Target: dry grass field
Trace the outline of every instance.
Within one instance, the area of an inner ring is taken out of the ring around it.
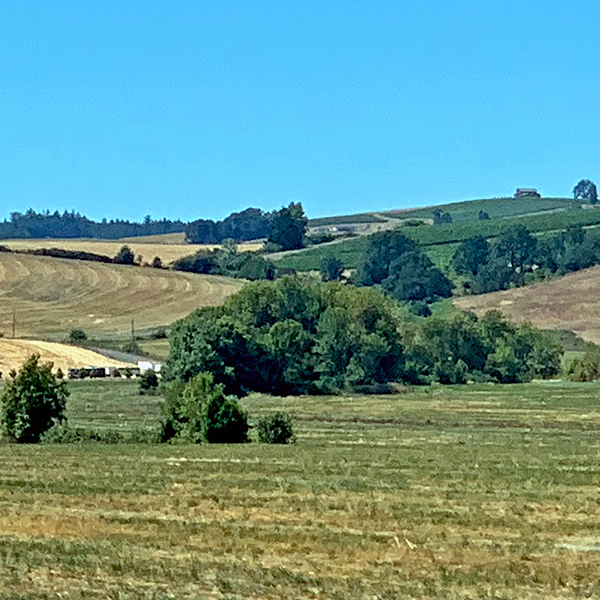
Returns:
[[[130,331],[132,318],[138,330],[169,325],[174,321],[187,315],[200,306],[218,305],[242,286],[242,282],[222,277],[192,274],[165,270],[16,254],[0,253],[0,331],[10,336],[14,311],[16,315],[16,337],[37,337],[58,336],[64,338],[72,328],[80,328],[89,333],[115,334]]]
[[[31,354],[39,354],[43,362],[52,362],[55,369],[60,368],[65,374],[68,368],[81,368],[87,366],[128,366],[125,363],[113,360],[90,350],[70,345],[44,341],[1,338],[0,343],[0,372],[6,374],[12,369],[18,369]]]
[[[270,398],[255,396],[243,401],[252,418],[280,408],[296,414],[297,445],[279,447],[255,443],[239,446],[92,444],[35,446],[7,445],[0,447],[0,600],[290,599],[297,598],[348,600],[452,599],[540,600],[600,597],[600,503],[598,480],[600,457],[600,388],[595,384],[543,384],[422,388],[403,396]],[[68,416],[74,426],[127,429],[152,425],[158,417],[158,398],[139,396],[135,382],[72,382]]]
[[[123,245],[127,244],[132,250],[136,257],[141,256],[144,261],[149,263],[157,256],[161,258],[162,262],[166,265],[184,256],[192,254],[200,250],[209,250],[219,247],[218,245],[203,245],[187,244],[174,240],[180,239],[166,236],[149,236],[144,238],[129,238],[122,240],[68,239],[16,239],[2,240],[0,244],[14,250],[28,250],[44,248],[59,248],[67,250],[84,251],[114,257]],[[239,244],[240,251],[254,251],[262,248],[262,243]],[[169,234],[173,236],[180,236],[180,234]]]
[[[573,331],[589,342],[600,343],[600,267],[597,266],[547,282],[543,282],[521,288],[475,296],[468,296],[456,299],[453,303],[460,309],[472,311],[479,315],[493,309],[499,310],[512,320],[519,322],[530,322],[538,327],[546,329],[560,329]]]

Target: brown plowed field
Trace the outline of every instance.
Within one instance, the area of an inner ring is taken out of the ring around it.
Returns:
[[[50,335],[67,335],[71,329],[77,328],[89,333],[124,333],[130,330],[133,318],[137,330],[168,325],[202,306],[219,305],[242,286],[242,282],[222,277],[175,272],[166,270],[5,253],[0,253],[0,331],[10,337],[12,329],[13,311],[16,312],[16,337],[42,337]]]
[[[35,340],[10,339],[0,339],[0,372],[5,376],[13,369],[18,369],[31,354],[39,354],[43,362],[52,362],[55,369],[61,368],[65,374],[68,368],[82,368],[88,366],[106,367],[111,366],[127,366],[127,363],[113,360],[90,350],[64,344]]]
[[[546,329],[560,329],[573,331],[586,340],[600,344],[600,267],[594,267],[547,282],[543,282],[521,288],[475,296],[466,296],[453,301],[458,308],[472,311],[479,315],[493,309],[498,310],[512,320],[519,322],[530,322],[538,327]]]

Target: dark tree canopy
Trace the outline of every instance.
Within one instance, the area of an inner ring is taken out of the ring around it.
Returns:
[[[435,225],[452,223],[452,216],[447,212],[442,211],[438,209],[433,212],[433,221]]]
[[[338,281],[342,278],[344,267],[342,260],[339,257],[331,256],[323,259],[320,270],[322,279],[324,281]]]
[[[420,253],[418,245],[413,241],[397,231],[385,231],[370,236],[368,245],[364,256],[352,280],[357,286],[369,286],[381,284],[384,290],[397,299],[407,301],[420,301],[433,302],[440,298],[445,298],[451,295],[452,284],[433,264],[429,258]]]
[[[127,245],[123,245],[113,260],[114,263],[128,265],[132,265],[136,264],[135,261],[135,257],[133,251]]]
[[[308,226],[308,222],[301,204],[292,202],[289,206],[281,209],[274,214],[268,241],[279,246],[284,250],[291,250],[298,249],[303,247],[306,233]]]
[[[476,275],[482,266],[487,263],[490,255],[490,246],[486,239],[482,236],[476,236],[463,241],[460,245],[453,256],[452,262],[452,266],[457,273],[461,275]]]
[[[574,199],[582,199],[589,200],[591,204],[596,204],[598,200],[598,195],[596,185],[590,179],[585,179],[578,182],[576,186],[574,187],[573,192]]]
[[[369,244],[353,278],[353,282],[360,286],[370,286],[383,283],[381,282],[388,277],[390,264],[404,253],[418,250],[418,245],[412,240],[397,231],[387,231],[378,233],[369,236]]]
[[[46,211],[38,213],[30,209],[25,213],[13,212],[9,221],[0,222],[0,239],[15,238],[84,238],[117,239],[125,237],[129,237],[183,232],[185,225],[182,221],[171,221],[166,219],[154,220],[147,216],[142,224],[118,219],[109,221],[105,218],[100,222],[95,222],[73,211],[63,213]]]
[[[439,299],[451,297],[452,291],[452,284],[439,269],[435,267],[429,257],[417,251],[412,251],[402,254],[390,264],[388,277],[382,283],[382,288],[397,300],[412,302],[433,302]]]
[[[221,221],[216,221],[201,219],[189,223],[185,228],[185,234],[188,242],[202,244],[215,244],[220,243],[226,239],[231,239],[237,242],[266,238],[269,233],[273,217],[273,213],[266,213],[256,208],[249,208],[237,213],[233,213]]]

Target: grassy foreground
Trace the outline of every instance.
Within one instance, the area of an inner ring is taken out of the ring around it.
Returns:
[[[600,500],[598,481],[600,450],[600,389],[597,385],[552,383],[509,386],[471,386],[419,389],[404,396],[276,399],[254,396],[243,402],[253,417],[282,407],[296,415],[297,445],[280,447],[251,444],[240,446],[143,445],[1,446],[0,470],[0,600],[81,599],[327,598],[344,599],[457,598],[523,599],[600,597]],[[158,413],[158,399],[137,396],[134,382],[74,382],[69,415],[74,425],[128,429],[155,424]]]

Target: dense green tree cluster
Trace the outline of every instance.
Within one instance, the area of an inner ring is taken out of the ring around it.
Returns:
[[[438,381],[445,384],[465,383],[469,380],[492,381],[503,383],[527,382],[534,378],[548,378],[560,373],[562,349],[550,336],[528,325],[515,325],[505,320],[499,312],[491,311],[480,319],[470,313],[460,313],[445,319],[435,318],[425,319],[410,347],[410,357],[406,365],[412,367],[416,383]]]
[[[222,248],[209,251],[202,250],[193,255],[178,258],[171,267],[175,270],[205,274],[221,275],[251,280],[267,279],[272,281],[277,275],[277,269],[273,263],[256,252],[239,252],[235,243],[231,240],[226,240]]]
[[[480,319],[470,315],[460,315],[449,320],[430,319],[408,324],[398,316],[398,304],[375,289],[289,277],[273,282],[256,282],[248,285],[221,307],[201,309],[175,325],[171,334],[171,354],[166,366],[165,377],[186,382],[202,372],[212,372],[216,382],[223,384],[226,392],[239,395],[255,391],[278,394],[325,393],[366,385],[400,381],[416,383],[461,383],[469,379],[478,378],[504,382],[526,381],[534,377],[548,377],[558,372],[560,352],[544,335],[530,327],[511,325],[496,314]]]
[[[233,213],[221,221],[216,221],[201,219],[189,223],[185,228],[187,242],[201,244],[216,244],[228,239],[238,242],[264,238],[268,236],[274,217],[273,213],[268,213],[256,208],[250,208],[237,213]]]
[[[374,289],[360,289],[337,283],[326,284],[296,277],[285,277],[274,282],[255,282],[246,286],[221,307],[201,309],[175,325],[171,333],[171,353],[166,370],[167,376],[187,381],[202,371],[212,371],[217,382],[225,384],[227,393],[243,394],[254,390],[278,394],[324,392],[353,385],[402,379],[403,369],[403,345],[395,317],[395,304]]]
[[[100,222],[95,222],[73,211],[60,213],[56,211],[52,213],[48,211],[38,213],[30,209],[25,213],[13,212],[9,221],[0,222],[0,239],[21,238],[88,238],[117,239],[125,237],[165,234],[183,232],[186,224],[180,221],[160,220],[154,220],[147,215],[142,223],[137,223],[124,220],[109,220],[104,219]]]
[[[538,239],[532,236],[526,226],[520,225],[510,229],[490,244],[481,236],[471,237],[460,244],[452,260],[452,265],[456,272],[467,277],[471,288],[476,293],[483,293],[525,285],[528,274],[536,273],[541,277],[551,274],[563,274],[592,266],[600,262],[600,244],[598,239],[590,235],[579,225],[568,226],[567,230],[554,236]]]
[[[397,231],[387,231],[372,235],[362,260],[351,281],[358,286],[371,286],[380,284],[385,291],[397,300],[413,302],[433,302],[441,298],[451,297],[452,284],[427,256],[421,253],[418,244]]]

